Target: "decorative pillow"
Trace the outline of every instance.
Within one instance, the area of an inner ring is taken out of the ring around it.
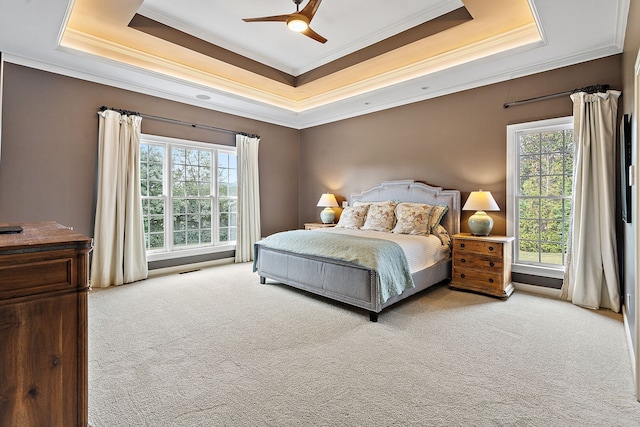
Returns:
[[[363,230],[382,231],[387,232],[393,229],[395,222],[395,216],[394,212],[395,208],[395,204],[391,202],[383,202],[379,203],[370,203],[365,222],[361,229]]]
[[[369,205],[361,205],[357,206],[351,206],[344,208],[342,212],[338,222],[335,228],[341,228],[358,229],[364,225]]]
[[[448,210],[448,205],[438,205],[433,207],[429,220],[429,228],[433,234],[435,228],[439,225],[442,219]]]
[[[392,231],[394,233],[416,235],[426,235],[430,233],[430,229],[428,227],[430,214],[433,207],[427,204],[401,203],[397,205],[395,210],[396,220],[396,224]]]
[[[438,237],[441,241],[442,245],[451,246],[452,242],[451,238],[447,231],[442,225],[438,224],[435,228],[433,234]]]

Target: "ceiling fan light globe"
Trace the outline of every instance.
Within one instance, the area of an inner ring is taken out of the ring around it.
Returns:
[[[309,24],[309,20],[304,15],[298,14],[293,14],[288,18],[286,22],[289,29],[295,32],[303,32],[308,28]]]

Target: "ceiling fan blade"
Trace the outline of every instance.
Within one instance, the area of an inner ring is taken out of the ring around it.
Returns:
[[[316,12],[319,7],[322,0],[310,0],[300,13],[301,14],[306,16],[311,21]]]
[[[309,27],[307,29],[301,32],[301,34],[303,34],[323,44],[327,42],[327,39],[320,35],[314,31]]]
[[[286,22],[287,20],[290,16],[290,14],[286,14],[288,15],[281,15],[264,17],[254,18],[244,18],[243,21],[248,22]]]

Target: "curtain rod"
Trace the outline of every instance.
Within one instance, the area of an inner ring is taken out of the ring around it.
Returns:
[[[176,119],[152,115],[133,111],[102,106],[99,110],[101,112],[108,110],[112,110],[124,115],[136,115],[144,118],[171,123],[190,126],[194,128],[201,128],[216,131],[234,134],[238,134],[254,138],[260,138],[260,136],[258,135],[222,128],[212,126],[208,125],[188,122]]]
[[[503,104],[503,108],[509,108],[510,106],[514,106],[537,101],[542,100],[550,99],[573,94],[579,92],[594,93],[607,91],[609,89],[609,85],[592,85],[567,91],[546,95],[521,100],[510,102]]]

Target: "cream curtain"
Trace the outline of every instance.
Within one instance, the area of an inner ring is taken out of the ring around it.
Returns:
[[[562,295],[577,305],[595,309],[608,308],[616,312],[620,311],[615,222],[615,134],[619,91],[608,91],[604,93],[588,94],[584,92],[572,94],[574,123],[574,174],[572,215],[568,258],[562,290]]]
[[[94,248],[91,269],[91,286],[96,287],[105,287],[127,283],[147,278],[148,274],[142,217],[142,211],[139,178],[139,154],[141,117],[123,115],[111,109],[99,113],[98,184],[94,236]]]
[[[238,160],[238,176],[239,180],[238,197],[237,234],[235,262],[248,262],[254,259],[253,245],[261,238],[260,215],[259,170],[258,166],[259,138],[237,134],[236,139],[236,145]]]

